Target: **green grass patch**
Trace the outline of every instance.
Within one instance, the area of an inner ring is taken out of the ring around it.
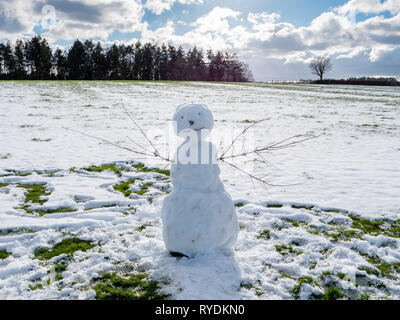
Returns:
[[[380,272],[374,269],[366,267],[360,267],[359,270],[367,272],[367,274],[372,275],[379,276],[380,274]]]
[[[62,213],[74,212],[77,210],[70,208],[66,207],[63,207],[52,210],[34,210],[41,216],[49,214]]]
[[[296,286],[291,290],[291,294],[293,295],[294,299],[298,300],[300,297],[301,289],[304,283],[305,284],[316,284],[315,280],[311,277],[309,276],[305,276],[307,277],[302,277],[298,279],[298,282]]]
[[[89,167],[83,168],[81,169],[91,172],[101,172],[109,170],[119,175],[121,175],[122,171],[125,171],[122,169],[118,169],[115,164],[110,164],[112,165],[107,165],[97,166],[93,165]],[[70,171],[72,169],[71,167]]]
[[[329,287],[322,296],[317,297],[322,300],[336,300],[344,297],[345,296],[344,293],[337,288],[335,287]]]
[[[43,284],[41,283],[34,285],[29,284],[29,286],[30,290],[35,291],[33,290],[43,289]]]
[[[262,231],[261,231],[257,237],[257,239],[265,239],[267,240],[271,238],[270,235],[270,230],[266,229]]]
[[[60,264],[56,264],[55,267],[55,272],[60,273],[64,272],[67,268],[67,265],[64,263],[58,263]]]
[[[46,191],[45,187],[45,184],[18,184],[17,187],[26,189],[25,198],[25,203],[29,203],[29,202],[41,204],[45,203],[48,200],[41,200],[40,198],[43,196],[47,196],[51,194],[51,193]]]
[[[250,290],[254,287],[252,283],[251,285],[251,283],[242,281],[240,284],[241,289],[242,288],[246,288],[244,289]]]
[[[8,252],[5,250],[0,250],[0,260],[6,259],[8,257],[13,253]]]
[[[383,231],[380,227],[385,223],[382,221],[374,221],[357,217],[353,215],[348,216],[353,220],[353,228],[361,230],[363,233],[367,233],[373,235],[378,235],[382,233]]]
[[[0,183],[0,188],[6,187],[10,184],[5,183]]]
[[[14,170],[5,170],[10,173],[10,175],[23,177],[32,175],[32,173],[30,172],[25,172]]]
[[[129,196],[132,192],[130,189],[130,185],[134,183],[137,180],[133,179],[130,179],[130,180],[122,182],[118,184],[113,186],[114,190],[121,192],[124,196],[129,197]]]
[[[34,138],[30,141],[39,142],[49,142],[53,139],[48,138],[50,139],[44,139]]]
[[[397,273],[397,266],[395,265],[391,265],[385,262],[384,262],[378,258],[364,253],[360,253],[360,255],[366,258],[368,262],[378,269],[383,277],[386,277],[393,273]],[[364,272],[365,270],[368,274],[368,271],[364,269]]]
[[[334,233],[329,233],[326,231],[322,231],[322,232],[325,236],[333,238],[336,242],[340,240],[347,241],[349,241],[354,238],[360,239],[362,238],[360,233],[354,230],[347,230],[339,229],[338,232]]]
[[[149,168],[144,165],[144,164],[135,164],[131,165],[135,168],[136,168],[137,172],[154,172],[168,176],[170,176],[170,170],[155,168]]]
[[[56,256],[63,254],[73,254],[74,252],[79,250],[84,252],[94,247],[94,245],[89,241],[85,241],[75,237],[69,238],[63,240],[50,249],[46,248],[39,248],[34,251],[35,258],[42,260],[48,260]]]
[[[299,255],[303,253],[303,251],[298,250],[294,249],[291,245],[275,245],[276,250],[282,255],[284,256],[290,254],[294,254]]]
[[[270,208],[281,208],[284,206],[281,204],[267,204],[267,207]]]
[[[145,229],[150,226],[152,226],[152,224],[150,223],[146,224],[144,224],[137,228],[136,227],[136,231],[141,232]]]
[[[159,294],[159,287],[157,282],[147,280],[148,276],[147,274],[139,274],[129,277],[130,278],[121,277],[114,273],[105,273],[99,278],[99,282],[95,284],[94,289],[96,293],[96,299],[103,300],[165,300],[169,295]]]
[[[292,205],[292,208],[297,209],[302,209],[311,210],[315,207],[314,206],[310,205],[309,206],[307,205]]]
[[[145,183],[141,185],[141,189],[137,191],[134,191],[132,192],[138,195],[142,195],[148,192],[149,187],[153,185],[153,183]]]
[[[7,159],[11,157],[11,154],[9,153],[5,153],[7,154],[0,154],[0,159]]]
[[[368,294],[364,293],[362,294],[360,294],[359,298],[358,296],[358,300],[370,300],[370,296]]]
[[[240,202],[239,202],[234,205],[239,208],[240,208],[244,206],[244,203]]]

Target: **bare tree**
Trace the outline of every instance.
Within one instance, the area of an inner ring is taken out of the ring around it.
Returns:
[[[324,74],[332,70],[332,64],[329,58],[325,56],[318,56],[320,57],[315,57],[311,62],[309,66],[313,74],[318,75],[320,78],[321,81],[323,78]]]

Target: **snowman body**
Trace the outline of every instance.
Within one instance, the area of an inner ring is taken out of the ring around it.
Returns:
[[[191,130],[190,134],[178,148],[175,161],[171,168],[171,176],[173,187],[172,193],[165,198],[162,209],[163,237],[166,248],[171,252],[179,253],[191,257],[201,254],[211,253],[221,250],[227,252],[235,243],[239,229],[234,205],[230,196],[225,190],[224,186],[219,177],[220,170],[215,158],[215,146],[203,136],[203,130],[211,130],[213,126],[213,119],[210,111],[205,105],[183,105],[178,108],[174,116],[176,122],[178,135],[186,130]]]

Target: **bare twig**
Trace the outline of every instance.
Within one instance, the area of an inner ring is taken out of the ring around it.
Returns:
[[[274,151],[284,149],[295,146],[296,145],[302,142],[304,142],[318,137],[320,136],[316,136],[310,135],[312,136],[303,135],[296,135],[280,141],[278,142],[272,143],[268,145],[263,147],[259,147],[253,150],[247,151],[240,153],[227,156],[225,156],[226,152],[217,159],[219,160],[223,160],[235,158],[248,156],[250,154],[256,154],[260,156],[261,156],[260,153],[268,151]],[[293,139],[301,137],[305,137],[307,136],[307,138],[302,139],[287,143],[284,143]]]
[[[122,107],[125,112],[133,124],[139,129],[141,133],[149,143],[153,149],[155,151],[153,152],[156,157],[159,157],[165,160],[167,160],[167,158],[161,156],[158,150],[155,146],[151,140],[146,134],[144,131],[137,123],[133,118],[127,109],[122,99],[121,98]],[[169,162],[169,159],[168,160]]]
[[[74,129],[63,127],[63,129],[65,129],[69,131],[75,132],[88,137],[98,140],[118,148],[124,150],[132,152],[139,155],[144,155],[150,157],[156,157],[169,162],[173,162],[172,161],[158,155],[157,155],[150,153],[150,154],[145,152],[139,151],[134,149],[119,145],[116,143],[110,141],[103,138],[98,137],[79,131]]]
[[[237,140],[238,139],[244,134],[251,128],[258,124],[267,120],[269,119],[263,119],[258,121],[257,121],[249,126],[248,126],[236,137],[235,137],[230,145],[223,153],[219,158],[221,160],[225,158],[225,154],[230,150]]]
[[[238,166],[226,161],[222,159],[221,160],[222,162],[236,169],[253,179],[263,184],[264,185],[278,187],[285,187],[298,185],[301,183],[294,184],[290,184],[282,185],[272,184],[267,181],[252,174],[238,167]]]

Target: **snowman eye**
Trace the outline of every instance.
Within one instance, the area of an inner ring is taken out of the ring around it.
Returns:
[[[182,117],[181,115],[181,119],[184,119],[183,115]]]
[[[201,115],[200,111],[198,114],[199,115]]]

